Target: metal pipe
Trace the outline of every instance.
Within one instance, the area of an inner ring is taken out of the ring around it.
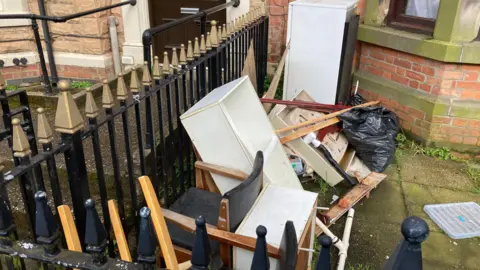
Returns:
[[[55,60],[53,53],[52,39],[51,39],[48,21],[44,20],[42,20],[42,26],[44,35],[44,39],[46,47],[47,52],[47,56],[49,60],[50,72],[51,77],[51,81],[53,88],[57,88],[56,87],[58,81],[58,77]],[[38,0],[39,9],[40,15],[45,16],[46,16],[45,2],[44,1],[46,0]]]
[[[342,241],[344,245],[344,249],[341,249],[339,253],[339,261],[338,265],[337,270],[343,270],[345,267],[345,263],[347,258],[347,254],[349,246],[349,242],[351,231],[355,210],[353,208],[348,211],[348,213],[346,223],[343,236]]]
[[[46,94],[51,94],[53,93],[50,82],[43,52],[42,43],[41,45],[41,40],[38,28],[39,28],[36,19],[31,19],[32,25],[32,29],[34,33],[35,40],[40,61],[41,68],[42,70],[43,80]]]
[[[33,14],[0,14],[0,19],[34,19],[50,21],[57,22],[64,22],[80,17],[96,13],[125,5],[129,4],[133,6],[137,4],[137,0],[127,0],[129,1],[122,2],[115,4],[111,5],[82,12],[64,16],[48,16]]]
[[[109,19],[109,28],[111,43],[113,58],[115,74],[118,74],[122,72],[122,69],[120,61],[120,56],[118,39],[117,30],[117,20],[115,16],[109,16],[108,21]],[[41,1],[43,0],[38,0]]]

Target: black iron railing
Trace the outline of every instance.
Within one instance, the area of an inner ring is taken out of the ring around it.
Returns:
[[[58,80],[58,76],[56,68],[55,61],[53,54],[53,50],[50,37],[50,33],[48,31],[48,26],[45,22],[63,23],[73,19],[100,12],[125,5],[136,5],[137,0],[128,0],[115,4],[64,16],[49,16],[34,14],[0,14],[0,19],[30,19],[39,58],[42,71],[43,82],[46,94],[52,94],[53,92],[52,86],[56,87]],[[51,76],[51,81],[50,79],[47,68],[39,31],[39,28],[37,20],[41,20],[43,23],[45,40],[49,61]],[[45,10],[43,0],[39,2],[40,11]]]

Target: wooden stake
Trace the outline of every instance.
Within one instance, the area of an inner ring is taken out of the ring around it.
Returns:
[[[276,71],[269,87],[267,91],[263,96],[263,98],[273,99],[274,98],[281,78],[284,68],[286,60],[290,46],[290,42],[288,42],[285,50],[280,61]],[[264,109],[268,112],[273,104],[263,104]]]
[[[82,246],[79,239],[77,230],[71,211],[69,207],[65,205],[57,206],[59,216],[61,221],[68,249],[71,251],[82,252]]]
[[[115,200],[109,200],[108,203],[109,214],[117,243],[118,248],[120,253],[121,260],[129,262],[132,262],[132,259],[127,241],[121,221],[117,205]]]
[[[326,121],[304,128],[284,137],[283,136],[280,140],[281,145],[304,136],[310,133],[321,129],[326,127],[340,122],[340,120],[336,117],[334,117],[334,118],[326,120]]]
[[[167,268],[173,270],[179,270],[178,263],[170,236],[168,232],[167,226],[157,197],[152,185],[150,178],[147,176],[143,176],[138,179],[145,197],[147,204],[151,211],[152,222],[154,226],[156,233],[157,237]]]
[[[378,101],[374,101],[366,103],[346,109],[329,114],[313,119],[294,125],[280,129],[276,130],[277,135],[278,134],[293,130],[313,124],[322,121],[333,118],[342,114],[352,109],[357,108],[366,107],[378,104],[380,102]]]

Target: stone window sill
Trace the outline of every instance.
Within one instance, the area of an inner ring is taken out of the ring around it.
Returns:
[[[361,24],[359,28],[358,35],[358,40],[404,52],[444,62],[457,63],[480,64],[480,42],[473,42],[466,44],[451,43],[435,40],[430,36],[402,31],[388,27],[380,27]]]

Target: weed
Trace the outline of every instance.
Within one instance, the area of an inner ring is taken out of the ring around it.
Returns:
[[[474,185],[474,187],[472,190],[472,192],[476,194],[480,194],[480,168],[471,164],[467,164],[467,168],[466,171],[469,177],[472,181]]]
[[[445,147],[437,148],[430,148],[428,147],[424,149],[424,154],[427,156],[435,157],[441,160],[447,160],[452,159],[452,155],[449,149]]]
[[[18,89],[18,85],[7,85],[5,89],[8,91],[13,91]]]
[[[76,89],[82,89],[90,87],[94,85],[92,82],[86,81],[73,81],[71,84],[71,88]]]
[[[316,176],[315,181],[315,182],[319,184],[319,188],[318,193],[322,195],[324,195],[329,191],[330,187],[327,182],[320,177],[321,176]]]
[[[444,147],[425,147],[419,144],[412,140],[408,140],[404,134],[400,133],[396,136],[397,148],[404,150],[409,150],[415,155],[419,154],[436,158],[442,160],[457,160],[457,158],[453,156],[448,148]]]
[[[274,98],[275,99],[283,99],[283,85],[284,75],[282,72],[282,76],[281,74],[279,82]],[[270,86],[272,82],[273,77],[271,76],[266,76],[265,80],[264,81],[264,91],[267,91]]]

